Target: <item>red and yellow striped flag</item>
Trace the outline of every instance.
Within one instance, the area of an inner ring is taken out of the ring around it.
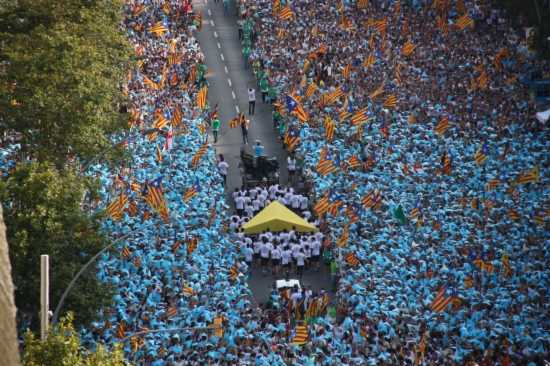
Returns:
[[[416,47],[411,41],[407,41],[403,46],[401,51],[403,55],[407,57],[411,55],[414,51]]]
[[[434,130],[436,134],[440,136],[440,137],[443,136],[450,126],[448,116],[445,116],[439,121]]]
[[[464,15],[457,19],[456,23],[455,24],[458,29],[463,30],[468,27],[470,27],[474,26],[474,22],[472,18],[467,14],[464,14]]]
[[[344,68],[342,72],[342,75],[344,79],[349,79],[351,75],[352,64],[347,64]]]
[[[318,89],[318,87],[316,83],[314,82],[312,82],[308,87],[306,90],[305,95],[306,98],[310,98]]]
[[[360,262],[355,253],[351,252],[352,253],[348,253],[345,257],[345,260],[348,265],[352,267],[355,267],[359,265],[360,263]]]
[[[163,155],[159,145],[157,145],[156,148],[156,159],[159,164],[162,163],[163,159]]]
[[[357,8],[360,9],[366,9],[368,6],[369,0],[358,0],[357,3]]]
[[[313,209],[318,217],[322,216],[323,214],[327,212],[330,206],[329,197],[328,193],[326,193],[323,197],[318,200]]]
[[[341,248],[346,246],[348,242],[349,238],[349,225],[346,225],[343,230],[341,236],[338,238],[337,243],[337,247]]]
[[[278,16],[280,20],[288,20],[293,18],[294,16],[294,14],[291,9],[290,6],[287,5],[280,10]]]
[[[305,344],[308,340],[308,326],[306,325],[297,325],[296,327],[295,334],[291,341],[291,344],[300,346]]]
[[[333,140],[335,129],[335,124],[331,118],[327,116],[324,121],[325,135],[328,142],[330,142]]]
[[[384,93],[384,88],[385,86],[383,81],[380,86],[371,93],[369,94],[369,98],[372,99],[374,99]]]
[[[180,125],[182,121],[183,117],[183,114],[178,104],[175,108],[171,121],[171,124],[174,128]]]
[[[197,167],[203,155],[205,155],[208,149],[208,143],[205,143],[201,145],[201,146],[198,150],[193,157],[191,161],[192,167],[195,168]]]
[[[363,66],[367,68],[375,64],[376,60],[374,53],[371,53],[365,60],[363,63]]]
[[[535,166],[535,167],[528,171],[519,175],[517,179],[513,182],[516,184],[522,184],[535,183],[539,181],[540,176],[540,172],[538,166]]]
[[[383,107],[388,109],[395,108],[397,105],[397,97],[393,94],[391,95],[389,95],[384,102]]]
[[[128,201],[128,197],[123,193],[121,193],[116,199],[107,206],[106,211],[109,216],[115,221],[119,221],[122,217],[123,211]]]
[[[208,88],[207,86],[203,86],[199,91],[196,97],[196,103],[199,108],[204,110],[206,108],[207,98]]]
[[[150,32],[154,34],[158,37],[162,36],[164,33],[168,31],[169,30],[165,27],[161,21],[160,21],[156,23],[151,27],[149,28],[149,32]]]

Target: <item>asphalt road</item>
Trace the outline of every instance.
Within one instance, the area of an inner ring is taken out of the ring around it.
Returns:
[[[272,105],[262,103],[260,92],[256,96],[256,108],[254,116],[248,116],[248,101],[247,90],[250,85],[258,89],[252,70],[245,68],[238,36],[237,22],[233,0],[229,15],[225,16],[223,10],[223,2],[201,0],[194,3],[195,10],[203,12],[203,28],[196,36],[206,59],[208,70],[207,78],[209,85],[208,101],[211,107],[218,105],[219,116],[222,123],[218,141],[214,146],[218,154],[223,154],[230,167],[226,189],[228,202],[232,204],[229,194],[242,185],[242,180],[239,168],[239,156],[243,143],[240,128],[230,129],[227,123],[241,111],[252,121],[249,131],[249,141],[252,145],[258,138],[265,147],[265,154],[270,157],[277,156],[280,167],[280,183],[287,184],[286,154],[272,125]],[[273,282],[283,276],[274,276],[269,273],[262,273],[260,268],[254,267],[249,277],[249,284],[257,302],[267,301]],[[306,271],[301,282],[303,286],[310,286],[315,290],[330,290],[331,286],[329,271],[327,266],[322,265],[320,271]],[[295,278],[294,272],[289,278]]]

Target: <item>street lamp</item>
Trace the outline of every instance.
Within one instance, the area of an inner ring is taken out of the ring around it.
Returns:
[[[155,223],[150,223],[150,224],[135,230],[131,231],[125,235],[115,240],[110,244],[104,248],[95,255],[86,263],[82,267],[76,275],[75,275],[62,295],[52,317],[52,325],[57,324],[60,311],[66,298],[78,279],[82,274],[99,256],[119,242],[138,232],[142,231],[146,228],[150,226]]]

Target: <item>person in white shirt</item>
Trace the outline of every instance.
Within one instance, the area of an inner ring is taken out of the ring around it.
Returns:
[[[287,158],[288,180],[289,184],[293,184],[293,183],[295,179],[294,178],[296,170],[296,160],[293,154],[287,157]]]
[[[308,200],[307,196],[303,195],[300,195],[300,209],[301,211],[305,211],[308,210]]]
[[[292,256],[292,252],[291,250],[288,246],[284,246],[282,251],[281,254],[281,263],[287,274],[289,273]]]
[[[295,260],[297,255],[299,253],[302,248],[300,244],[296,243],[292,243],[291,245],[292,255]]]
[[[299,213],[300,203],[300,199],[301,195],[292,195],[290,199],[290,205],[294,212]]]
[[[298,275],[301,280],[303,275],[305,265],[305,261],[306,257],[302,248],[295,256],[296,263],[297,269],[297,275]]]
[[[252,205],[251,204],[247,204],[246,206],[245,204],[245,208],[244,210],[247,216],[250,217],[254,216],[254,209]]]
[[[224,183],[224,187],[227,183],[227,177],[229,165],[224,159],[224,158],[223,154],[219,154],[218,170],[220,174],[223,178]]]
[[[290,299],[292,303],[293,308],[297,308],[295,307],[301,302],[302,298],[302,294],[300,290],[299,290],[297,286],[295,286],[293,290],[293,292],[290,297]]]
[[[239,216],[243,216],[244,214],[244,207],[245,201],[244,197],[240,194],[240,195],[236,197],[235,201],[235,205],[237,213]]]
[[[260,208],[261,203],[260,205],[260,200],[257,198],[252,201],[252,205],[255,213],[256,213],[260,210],[261,206]]]
[[[255,107],[256,96],[255,94],[256,92],[254,88],[250,87],[248,90],[249,111],[249,115],[254,115]]]
[[[262,243],[260,246],[260,255],[261,259],[262,271],[263,273],[268,264],[269,260],[271,251],[273,248],[272,244],[266,239],[264,238]]]
[[[255,199],[257,195],[258,191],[256,188],[253,188],[249,190],[249,194],[251,199]]]
[[[243,254],[245,258],[245,261],[249,267],[252,265],[253,257],[254,250],[249,246],[251,245],[246,245],[242,250]]]
[[[273,274],[277,275],[279,272],[280,265],[281,261],[281,255],[282,257],[281,249],[277,245],[271,250],[272,270]]]
[[[316,270],[319,270],[320,266],[321,245],[321,241],[320,243],[314,236],[310,237],[310,243],[309,245],[311,249],[311,258]]]

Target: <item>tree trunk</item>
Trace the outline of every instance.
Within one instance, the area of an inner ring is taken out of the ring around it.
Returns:
[[[2,208],[0,205],[0,354],[4,365],[11,366],[20,366],[19,349],[17,340],[16,323],[15,317],[16,315],[16,308],[14,302],[14,290],[11,275],[11,267],[8,252],[8,245],[5,234],[5,229],[2,212]]]

